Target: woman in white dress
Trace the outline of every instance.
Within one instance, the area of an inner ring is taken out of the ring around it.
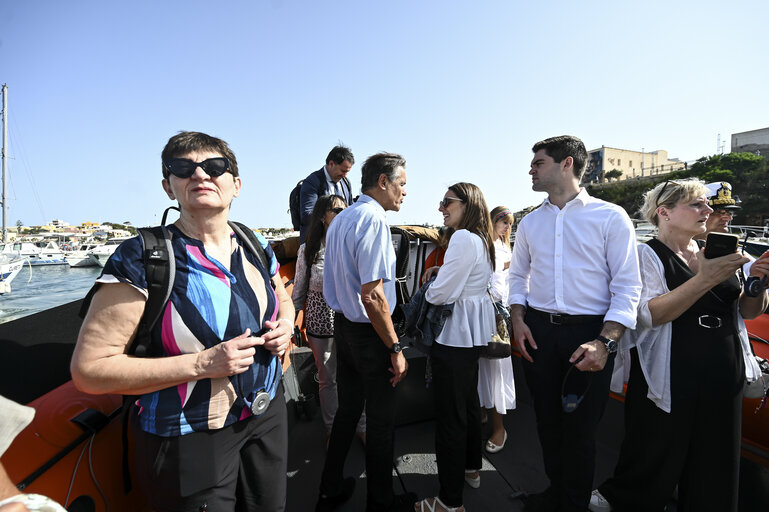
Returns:
[[[511,356],[503,359],[491,359],[481,358],[479,362],[479,374],[478,391],[481,407],[485,408],[493,428],[492,433],[485,445],[486,452],[495,453],[503,449],[508,436],[503,426],[503,416],[508,409],[515,409],[516,399],[512,361]],[[510,240],[513,218],[512,212],[504,206],[498,206],[490,212],[494,228],[495,269],[491,279],[491,294],[494,301],[506,305],[509,291],[507,279],[512,254]],[[508,333],[512,329],[508,324]]]
[[[447,227],[453,230],[442,266],[427,269],[431,275],[437,272],[437,277],[426,293],[425,299],[432,304],[454,304],[453,312],[432,345],[431,356],[436,418],[436,455],[440,488],[438,496],[417,502],[414,510],[422,512],[464,511],[462,496],[464,481],[476,488],[480,485],[480,476],[482,444],[481,431],[481,412],[477,390],[478,380],[478,362],[482,348],[496,331],[494,307],[487,291],[494,260],[493,232],[488,210],[480,188],[468,183],[460,183],[450,186],[439,206]]]
[[[333,335],[334,325],[334,312],[328,305],[323,296],[323,288],[325,241],[326,233],[331,222],[346,206],[344,198],[337,195],[326,195],[318,198],[312,213],[305,241],[298,250],[292,299],[296,311],[305,310],[305,327],[309,344],[312,351],[318,372],[319,394],[322,418],[328,435],[331,429],[338,404],[336,377],[337,358]],[[365,412],[358,423],[357,434],[365,443]]]

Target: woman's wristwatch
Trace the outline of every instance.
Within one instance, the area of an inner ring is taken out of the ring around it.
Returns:
[[[607,337],[599,334],[596,339],[604,343],[606,349],[608,354],[612,354],[617,352],[618,346],[617,341]]]

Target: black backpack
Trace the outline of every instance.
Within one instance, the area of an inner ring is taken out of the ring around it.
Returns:
[[[144,249],[143,256],[148,288],[148,298],[142,315],[136,335],[127,353],[139,357],[158,356],[158,348],[151,346],[151,331],[162,313],[164,306],[168,300],[172,291],[175,273],[175,261],[169,233],[165,225],[152,227],[140,228],[137,231],[142,240]],[[267,256],[254,232],[242,223],[230,221],[228,223],[248,251],[255,255],[263,268],[269,272]],[[128,458],[128,423],[131,404],[136,400],[137,396],[124,396],[122,412],[123,472],[125,493],[131,492],[130,470]],[[95,283],[84,299],[79,314],[81,318],[85,318],[93,297],[101,283]],[[165,213],[161,222],[165,223]]]
[[[289,208],[288,212],[291,216],[292,227],[295,231],[299,231],[301,228],[301,222],[300,203],[301,187],[305,180],[304,179],[299,181],[289,194]],[[321,176],[316,194],[319,196],[324,194],[326,189],[326,184],[325,177]],[[345,177],[341,180],[346,186],[351,198],[352,196],[352,191],[350,183],[348,179]],[[322,169],[318,171],[322,176],[324,174]],[[347,198],[345,196],[345,202],[347,202]]]
[[[305,179],[301,179],[295,186],[290,193],[289,200],[289,211],[291,218],[292,226],[295,231],[299,231],[301,226],[301,217],[299,209],[300,201],[300,195],[301,187]]]

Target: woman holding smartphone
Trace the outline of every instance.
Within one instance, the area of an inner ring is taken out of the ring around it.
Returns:
[[[708,259],[693,237],[704,232],[709,214],[713,211],[708,205],[705,186],[699,179],[662,182],[645,194],[642,215],[659,228],[658,236],[638,248],[643,285],[636,330],[627,332],[621,342],[621,350],[630,350],[631,367],[625,403],[626,434],[614,476],[592,494],[589,510],[663,511],[678,485],[678,511],[736,511],[740,448],[740,427],[742,392],[746,377],[754,376],[754,362],[749,345],[738,336],[737,311],[745,318],[754,318],[763,312],[769,302],[766,292],[757,297],[748,297],[742,290],[737,270],[749,260],[736,252]],[[767,257],[754,262],[750,273],[763,276],[769,273]]]

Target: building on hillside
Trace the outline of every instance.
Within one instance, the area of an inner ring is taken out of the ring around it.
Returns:
[[[756,154],[769,158],[769,128],[765,128],[755,130],[737,133],[731,135],[731,153],[748,152]]]
[[[582,179],[582,183],[603,183],[610,179],[624,180],[634,178],[655,176],[686,168],[687,164],[677,159],[669,159],[666,150],[658,150],[650,152],[643,152],[602,146],[601,148],[588,151],[588,160],[585,172]],[[613,171],[619,171],[618,176],[606,176]]]
[[[101,226],[101,223],[91,222],[86,221],[82,223],[79,227],[80,231],[92,233],[96,230]]]

